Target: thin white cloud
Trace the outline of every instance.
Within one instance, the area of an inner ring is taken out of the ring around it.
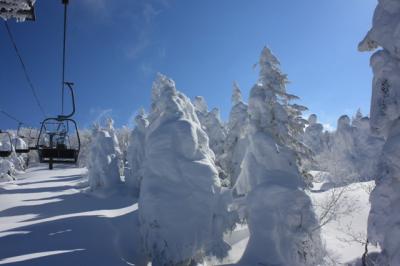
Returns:
[[[86,6],[84,8],[93,13],[98,17],[106,17],[109,15],[107,5],[107,1],[105,0],[83,0],[79,2]]]
[[[140,0],[136,2],[136,6],[132,8],[130,16],[135,17],[134,22],[133,31],[132,35],[137,37],[133,39],[132,44],[128,49],[126,54],[129,59],[135,59],[145,50],[153,43],[152,38],[152,29],[154,22],[159,15],[166,9],[170,7],[170,0]],[[163,54],[165,58],[165,50]]]
[[[324,130],[331,132],[335,131],[336,130],[332,125],[328,123],[324,123],[323,126]]]
[[[171,7],[171,2],[174,0],[120,0],[116,1],[108,0],[82,0],[78,2],[82,5],[84,12],[93,16],[93,21],[97,23],[116,24],[112,26],[118,27],[118,24],[123,23],[126,30],[125,37],[119,38],[116,42],[119,48],[129,60],[135,60],[148,48],[154,43],[152,37],[153,27],[158,16],[167,9]],[[165,51],[163,51],[162,56],[165,57]]]
[[[111,118],[113,111],[112,109],[105,109],[95,108],[91,108],[89,111],[91,117],[94,117],[91,122],[91,124],[95,123],[102,124],[109,118]]]

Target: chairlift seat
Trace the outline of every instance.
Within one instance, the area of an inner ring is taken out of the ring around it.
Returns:
[[[0,157],[5,158],[5,157],[9,157],[12,153],[13,149],[13,143],[12,145],[11,135],[6,131],[4,131],[0,130],[0,134],[5,134],[7,136],[10,147],[8,149],[4,150],[0,150]]]
[[[41,150],[42,156],[45,158],[49,158],[51,157],[55,159],[75,159],[77,156],[77,151],[73,149],[61,149],[49,148],[45,148]]]
[[[26,149],[15,149],[15,152],[18,154],[25,154],[30,152],[30,149],[28,148]]]
[[[60,150],[67,150],[67,146],[65,144],[61,143],[57,144],[57,149]]]
[[[5,158],[5,157],[9,157],[12,153],[12,151],[0,151],[0,157]]]

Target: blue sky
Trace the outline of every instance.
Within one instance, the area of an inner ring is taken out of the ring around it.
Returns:
[[[245,99],[257,78],[257,70],[252,69],[264,45],[269,46],[281,62],[283,72],[287,73],[291,82],[287,90],[301,97],[300,103],[309,107],[310,111],[317,114],[323,123],[335,126],[337,118],[342,114],[353,114],[359,106],[365,114],[369,112],[372,73],[369,67],[369,54],[357,52],[357,45],[370,27],[376,0],[306,0],[302,1],[284,0],[201,0],[70,0],[66,80],[75,81],[78,111],[76,118],[82,127],[87,127],[101,115],[112,116],[118,126],[131,124],[131,118],[140,107],[148,108],[150,103],[151,83],[158,71],[175,79],[178,88],[190,97],[201,95],[205,97],[210,107],[219,107],[224,120],[229,114],[232,82],[237,81],[242,89]],[[61,1],[38,0],[36,6],[37,22],[9,23],[44,108],[48,114],[56,115],[60,110],[61,50],[62,30],[62,8]],[[3,25],[0,25],[0,108],[33,125],[39,125],[41,116],[28,87]],[[0,127],[7,128],[17,127],[12,121],[1,115]]]

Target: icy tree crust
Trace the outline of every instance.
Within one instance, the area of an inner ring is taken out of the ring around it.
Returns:
[[[242,94],[239,86],[237,82],[234,82],[233,85],[233,90],[231,100],[233,106],[234,106],[242,102]]]
[[[174,82],[165,76],[159,74],[153,85],[153,96],[152,111],[149,115],[149,124],[146,131],[143,177],[140,187],[139,207],[140,229],[144,244],[145,251],[152,261],[153,265],[189,265],[193,262],[200,262],[205,254],[212,253],[219,257],[226,255],[228,247],[222,240],[222,226],[215,227],[216,223],[224,226],[225,222],[218,223],[216,219],[223,219],[224,215],[219,215],[221,206],[218,174],[214,161],[214,154],[209,148],[207,135],[203,130],[195,112],[195,108],[187,97],[176,90]]]
[[[368,224],[368,238],[372,243],[381,245],[382,250],[378,264],[383,265],[400,265],[400,259],[400,195],[400,99],[400,0],[380,0],[374,14],[372,29],[368,33],[366,37],[359,45],[359,50],[374,50],[381,46],[382,50],[376,52],[371,58],[371,64],[374,74],[371,107],[371,128],[386,139],[379,161],[376,180],[377,185],[370,195],[371,209]]]
[[[375,53],[371,58],[371,64],[374,74],[371,107],[371,123],[374,129],[382,135],[387,137],[388,130],[392,122],[399,117],[400,113],[400,60],[397,59],[391,56],[387,50],[383,50]]]
[[[220,117],[220,112],[218,108],[214,108],[210,111],[208,111],[208,106],[205,100],[202,96],[196,96],[193,102],[193,106],[195,107],[195,111],[200,123],[202,128],[208,136],[209,140],[209,145],[211,149],[214,153],[218,162],[220,158],[224,152],[224,144],[226,137],[227,132],[225,127]]]
[[[397,0],[379,0],[379,3],[375,11],[372,28],[364,39],[359,45],[359,51],[371,51],[377,49],[379,46],[389,51],[392,56],[400,60],[400,2]]]
[[[230,179],[230,185],[233,186],[236,182],[240,172],[241,167],[241,163],[244,157],[247,144],[246,141],[245,135],[247,131],[248,117],[248,106],[242,100],[242,94],[238,84],[235,81],[233,85],[232,98],[232,107],[229,116],[229,120],[227,126],[227,134],[224,145],[224,153],[221,162],[223,169],[226,171],[227,175]]]
[[[372,29],[368,33],[364,40],[359,44],[359,51],[372,51],[381,46],[382,50],[376,52],[371,58],[371,64],[374,74],[371,109],[371,126],[375,132],[385,137],[388,135],[388,129],[393,121],[399,117],[400,111],[400,79],[398,74],[400,69],[400,0],[380,0],[374,14]]]
[[[290,115],[291,107],[288,102],[288,98],[293,98],[286,91],[287,77],[279,70],[279,62],[268,48],[264,48],[259,61],[260,75],[258,82],[251,90],[248,109],[249,119],[246,137],[247,147],[241,166],[241,170],[235,188],[236,194],[244,197],[246,211],[245,216],[248,222],[250,238],[244,254],[237,265],[317,265],[320,261],[323,254],[321,247],[318,225],[311,203],[310,199],[304,191],[306,183],[300,174],[296,159],[296,152],[290,148],[289,142],[295,130],[290,131],[293,125],[291,119],[296,119]]]
[[[145,156],[145,138],[146,130],[149,124],[147,117],[144,110],[142,109],[135,118],[135,123],[136,125],[134,129],[131,133],[129,140],[129,144],[127,154],[128,169],[126,169],[125,174],[125,181],[132,191],[135,196],[139,195],[140,188],[140,184],[143,178],[143,163]]]
[[[98,126],[94,126],[92,133],[92,140],[89,153],[88,168],[88,179],[91,190],[106,193],[114,191],[121,182],[119,171],[119,158],[121,153],[119,147],[118,141],[113,126],[113,121],[110,119],[104,129],[102,129]]]
[[[35,4],[36,0],[30,0],[31,4],[30,6],[29,1],[25,0],[1,0],[0,3],[0,17],[6,20],[13,18],[15,18],[17,21],[22,22],[26,20],[27,19],[32,19],[33,13],[32,9],[34,4]]]
[[[370,198],[371,204],[371,209],[368,222],[368,236],[371,242],[380,245],[384,253],[381,259],[383,260],[382,265],[386,265],[385,262],[389,265],[398,265],[400,262],[400,202],[400,168],[399,164],[400,160],[400,119],[397,119],[390,130],[388,139],[384,146],[378,171],[381,175],[376,181],[377,185],[371,194]]]
[[[17,136],[13,133],[11,133],[11,144],[9,140],[0,139],[0,151],[12,151],[11,155],[6,158],[0,158],[0,182],[5,182],[13,180],[15,175],[24,171],[26,167],[26,161],[27,155],[23,154],[18,154],[14,151],[17,149],[27,149],[28,147],[27,143],[21,138]]]

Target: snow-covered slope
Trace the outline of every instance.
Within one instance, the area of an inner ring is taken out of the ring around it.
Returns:
[[[84,177],[87,170],[80,168],[57,168],[51,172],[45,166],[28,169],[26,173],[18,176],[18,181],[0,184],[0,265],[19,262],[17,265],[96,265],[100,266],[133,264],[143,266],[147,264],[141,249],[137,211],[138,207],[135,200],[128,191],[113,195],[107,198],[99,198],[84,192],[88,184]],[[369,193],[374,186],[373,182],[351,184],[343,188],[344,194],[336,209],[334,219],[322,227],[321,232],[322,239],[328,251],[329,257],[333,262],[329,265],[338,265],[360,258],[364,251],[363,241],[366,237],[366,222],[370,206],[368,201]],[[232,248],[227,257],[221,262],[210,257],[206,261],[204,265],[217,265],[238,262],[243,254],[249,239],[249,232],[246,225],[238,225],[234,232],[225,235],[224,239]],[[317,212],[317,217],[321,215],[334,194],[338,194],[341,190],[318,191],[323,182],[322,178],[320,183],[314,183],[315,190],[309,193]],[[370,244],[369,251],[376,251]]]
[[[326,209],[332,202],[338,199],[338,204],[335,205],[330,214],[329,222],[322,226],[321,231],[322,244],[326,247],[327,251],[323,265],[346,265],[360,259],[364,252],[367,233],[367,220],[370,208],[369,195],[374,187],[374,181],[356,183],[340,188],[332,189],[320,192],[319,188],[323,185],[324,181],[320,179],[321,183],[314,183],[315,190],[308,193],[316,210],[318,218],[326,214]],[[228,257],[224,261],[225,264],[238,262],[245,251],[249,238],[249,232],[246,225],[238,225],[234,232],[226,235],[225,239],[232,247]],[[379,251],[379,248],[369,245],[369,252]]]
[[[127,265],[127,260],[134,264],[141,265],[141,259],[140,240],[138,228],[137,207],[136,201],[125,192],[106,199],[98,198],[84,192],[83,188],[87,187],[87,181],[83,177],[86,173],[86,169],[60,167],[50,171],[44,166],[29,169],[26,173],[18,176],[18,181],[0,184],[0,265],[5,264],[49,266],[54,265]]]

